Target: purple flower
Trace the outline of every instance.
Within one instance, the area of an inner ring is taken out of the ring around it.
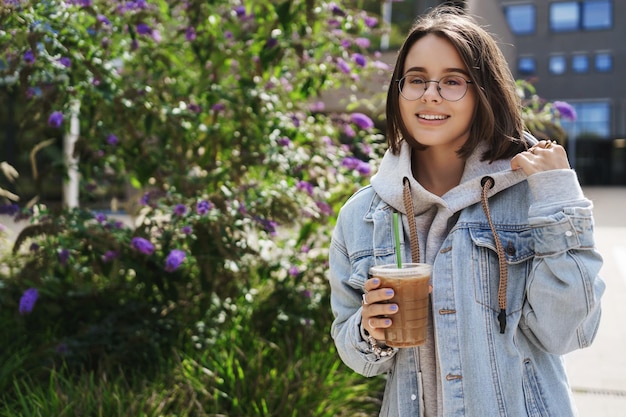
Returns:
[[[352,56],[353,61],[359,66],[361,67],[365,67],[367,63],[367,61],[365,57],[362,54],[356,53]]]
[[[212,110],[217,113],[218,112],[222,111],[225,109],[225,105],[222,103],[217,103],[212,106]]]
[[[361,48],[366,49],[370,47],[371,43],[371,41],[367,38],[360,37],[355,39],[355,44]]]
[[[206,215],[213,206],[214,205],[210,202],[206,200],[201,200],[203,201],[198,202],[196,206],[196,210],[199,215]]]
[[[23,54],[23,58],[26,63],[28,64],[32,64],[35,62],[35,58],[33,53],[32,50],[28,50]]]
[[[142,205],[148,205],[150,201],[150,192],[145,192],[144,194],[139,201],[139,204]]]
[[[322,101],[317,101],[319,102],[311,103],[310,108],[311,112],[323,112],[325,109],[325,103]]]
[[[378,25],[378,19],[374,17],[368,16],[367,15],[364,19],[365,25],[371,28],[372,28]]]
[[[185,260],[186,254],[183,250],[174,249],[167,255],[165,269],[167,272],[171,272],[177,269],[183,262]]]
[[[370,165],[366,162],[362,161],[359,161],[359,163],[356,168],[357,171],[362,175],[368,175],[371,173],[371,169]]]
[[[25,291],[20,299],[19,304],[19,314],[22,315],[26,314],[31,313],[39,296],[39,294],[36,288],[30,288]]]
[[[337,61],[337,65],[340,71],[346,74],[349,74],[351,71],[350,67],[346,61],[341,58],[338,58]]]
[[[62,248],[58,253],[58,258],[59,262],[62,266],[66,266],[68,262],[70,254],[70,253],[68,249]]]
[[[178,216],[183,216],[185,215],[187,211],[187,207],[183,204],[177,204],[174,209],[174,214]]]
[[[186,235],[190,235],[193,231],[193,229],[191,225],[186,225],[181,228],[181,232]]]
[[[102,224],[102,223],[106,222],[107,218],[107,217],[105,214],[101,213],[97,213],[94,217],[98,223]]]
[[[293,265],[289,268],[288,272],[290,276],[294,277],[298,276],[299,272],[298,267],[294,265]]]
[[[275,47],[278,43],[278,40],[275,38],[269,38],[266,43],[264,47],[266,49],[271,49]]]
[[[134,237],[131,241],[131,246],[135,249],[147,255],[149,255],[153,254],[155,249],[153,244],[151,242],[144,238],[140,237]]]
[[[296,188],[299,190],[307,192],[309,195],[313,195],[314,188],[312,184],[306,181],[300,181],[296,184]]]
[[[569,103],[561,101],[555,101],[553,104],[555,109],[556,109],[560,116],[566,119],[573,121],[577,120],[577,115],[576,111]]]
[[[194,41],[197,37],[197,36],[195,28],[190,26],[190,27],[187,28],[185,33],[185,37],[187,41]]]
[[[287,137],[283,136],[277,140],[277,144],[280,146],[286,147],[290,145],[291,144],[291,140]]]
[[[356,133],[351,125],[347,124],[344,127],[344,132],[348,137],[352,138],[356,136]]]
[[[58,111],[54,111],[49,117],[48,121],[48,125],[55,128],[59,128],[61,125],[63,121],[64,117],[62,112]]]
[[[119,256],[119,252],[111,250],[109,250],[103,255],[102,256],[102,260],[104,263],[108,263],[111,262]]]
[[[358,158],[350,156],[351,157],[345,157],[342,161],[342,166],[352,170],[356,169],[359,165],[360,161]]]
[[[345,16],[345,13],[337,4],[333,3],[330,5],[330,9],[333,15],[338,16]]]
[[[152,33],[150,26],[145,23],[140,23],[136,25],[136,30],[138,34],[144,35],[148,35]]]
[[[29,248],[30,253],[31,252],[35,252],[38,251],[40,247],[38,243],[32,242]]]
[[[152,30],[151,35],[154,41],[158,43],[161,42],[162,38],[160,31],[156,30]]]
[[[352,113],[350,117],[350,121],[358,126],[362,129],[365,130],[372,128],[374,125],[373,121],[366,115],[362,113]]]
[[[108,144],[112,146],[114,146],[118,145],[119,141],[118,137],[117,136],[113,134],[109,134],[106,139]]]
[[[317,201],[319,202],[316,202],[317,207],[320,209],[321,213],[326,215],[330,216],[334,214],[332,207],[327,203],[322,201]]]
[[[70,58],[66,57],[61,57],[59,60],[60,64],[67,68],[70,68],[71,66],[71,62]]]
[[[242,18],[246,17],[246,11],[245,6],[239,6],[234,9],[236,14],[238,18]]]
[[[109,19],[105,16],[101,14],[98,14],[96,17],[97,21],[102,24],[105,25],[110,25],[111,23]]]

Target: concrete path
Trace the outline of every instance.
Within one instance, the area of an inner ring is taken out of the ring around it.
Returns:
[[[580,417],[626,417],[626,189],[622,188],[586,187],[585,193],[594,203],[594,215],[596,224],[595,235],[597,247],[605,260],[600,274],[608,285],[603,299],[603,314],[599,331],[593,345],[589,348],[566,355],[566,361],[571,384],[574,391],[574,397],[579,409]]]

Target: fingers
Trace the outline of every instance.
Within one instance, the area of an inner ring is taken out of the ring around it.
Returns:
[[[362,296],[362,320],[363,326],[371,336],[378,340],[384,340],[384,329],[390,326],[392,322],[390,317],[398,311],[397,304],[387,302],[393,297],[394,293],[391,288],[380,288],[380,280],[374,278],[366,281],[365,286],[366,291]]]
[[[548,141],[542,140],[526,151],[522,152],[511,159],[511,167],[513,170],[522,169],[527,176],[539,172],[556,169],[568,169],[570,168],[564,148],[553,141]]]

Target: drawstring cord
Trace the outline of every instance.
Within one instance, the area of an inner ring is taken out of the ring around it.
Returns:
[[[507,299],[506,295],[508,275],[508,271],[503,246],[495,228],[490,212],[487,194],[488,190],[494,186],[495,183],[492,177],[484,177],[481,181],[482,190],[481,191],[481,199],[483,210],[486,216],[492,233],[494,238],[498,258],[500,278],[498,292],[498,301],[500,312],[498,316],[498,320],[500,324],[500,333],[504,335],[506,327],[506,317]]]
[[[498,301],[500,312],[498,315],[498,319],[500,326],[500,333],[504,335],[506,327],[506,317],[507,299],[506,295],[508,276],[508,272],[504,250],[503,246],[495,228],[491,215],[489,206],[487,193],[495,184],[493,178],[489,177],[484,177],[481,181],[481,201],[484,213],[485,213],[495,242],[499,266],[499,274],[500,278],[498,292]],[[408,220],[409,225],[412,262],[416,263],[420,263],[420,254],[418,237],[409,180],[405,177],[403,180],[404,185],[403,192],[403,201]]]
[[[403,180],[404,185],[403,192],[403,201],[408,220],[409,225],[410,237],[410,244],[412,260],[413,263],[420,263],[420,256],[419,243],[416,224],[413,205],[409,180],[406,176]]]

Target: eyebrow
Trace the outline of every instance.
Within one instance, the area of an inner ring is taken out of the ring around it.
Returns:
[[[455,72],[460,73],[469,76],[469,72],[464,69],[460,68],[448,68],[444,69],[444,73]],[[423,67],[411,67],[403,74],[406,74],[410,72],[419,72],[428,73],[428,71]]]

